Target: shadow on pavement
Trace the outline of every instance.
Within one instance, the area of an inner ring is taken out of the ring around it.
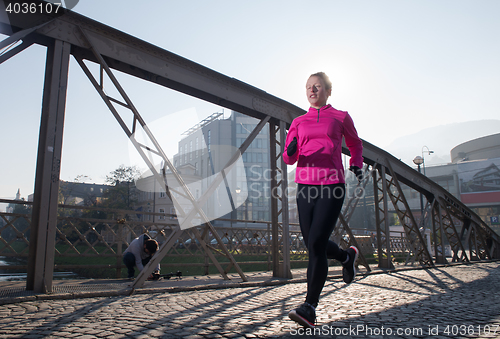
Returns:
[[[154,337],[169,338],[190,336],[211,338],[222,337],[258,337],[303,338],[313,337],[346,338],[374,337],[425,338],[439,334],[444,337],[464,338],[477,337],[489,324],[491,333],[496,330],[496,335],[500,336],[500,329],[495,329],[494,324],[500,325],[500,268],[498,263],[455,266],[450,274],[448,268],[439,268],[360,277],[350,286],[338,281],[327,281],[318,311],[318,325],[314,336],[302,335],[303,330],[287,318],[287,312],[304,301],[305,283],[263,287],[249,287],[215,290],[194,291],[93,299],[75,302],[74,310],[50,317],[41,310],[32,312],[23,323],[32,323],[31,330],[24,332],[23,337],[42,334],[48,336],[65,331],[77,321],[100,326],[109,325],[109,335],[122,333],[116,329],[129,328],[128,332],[119,337]],[[37,326],[42,319],[49,320]],[[449,335],[444,332],[448,327]],[[472,329],[476,335],[471,335]]]

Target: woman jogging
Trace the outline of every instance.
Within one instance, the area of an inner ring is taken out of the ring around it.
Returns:
[[[306,92],[310,107],[307,113],[294,119],[288,132],[283,159],[289,165],[298,162],[296,170],[297,196],[297,205],[301,230],[309,255],[307,274],[307,296],[304,304],[289,312],[289,318],[306,327],[314,329],[316,316],[315,311],[328,274],[328,259],[335,259],[341,262],[343,267],[343,281],[348,284],[352,282],[356,274],[355,265],[359,250],[353,246],[344,251],[338,245],[329,239],[335,226],[343,204],[345,193],[345,180],[341,154],[343,136],[351,154],[350,169],[361,181],[363,162],[362,153],[363,147],[352,120],[347,112],[337,110],[327,103],[332,90],[332,84],[325,73],[319,72],[310,76],[306,84]]]

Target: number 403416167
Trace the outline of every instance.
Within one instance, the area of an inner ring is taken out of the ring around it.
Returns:
[[[58,13],[61,7],[62,3],[49,3],[51,2],[43,3],[31,3],[29,2],[19,3],[8,3],[6,7],[5,6],[5,11],[10,14],[47,14]]]

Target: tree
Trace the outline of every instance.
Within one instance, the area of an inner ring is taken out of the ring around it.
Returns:
[[[110,184],[114,186],[121,183],[131,183],[138,179],[140,175],[140,171],[135,166],[131,166],[125,167],[122,163],[119,168],[111,172],[106,177],[106,183]]]
[[[126,209],[130,209],[137,200],[137,195],[134,182],[139,178],[140,174],[139,170],[134,166],[128,166],[120,165],[120,167],[113,171],[108,175],[106,177],[106,182],[112,186],[104,195],[105,199],[104,205],[109,208]]]

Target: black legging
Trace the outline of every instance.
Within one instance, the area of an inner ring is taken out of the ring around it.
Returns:
[[[336,223],[342,207],[345,195],[345,184],[321,185],[312,185],[298,184],[297,191],[297,204],[299,216],[299,221],[304,241],[309,253],[309,259],[307,273],[307,282],[308,284],[306,302],[312,305],[317,305],[319,298],[327,277],[328,271],[328,263],[327,259],[335,259],[341,262],[347,260],[347,252],[339,248],[338,245],[329,239]]]

